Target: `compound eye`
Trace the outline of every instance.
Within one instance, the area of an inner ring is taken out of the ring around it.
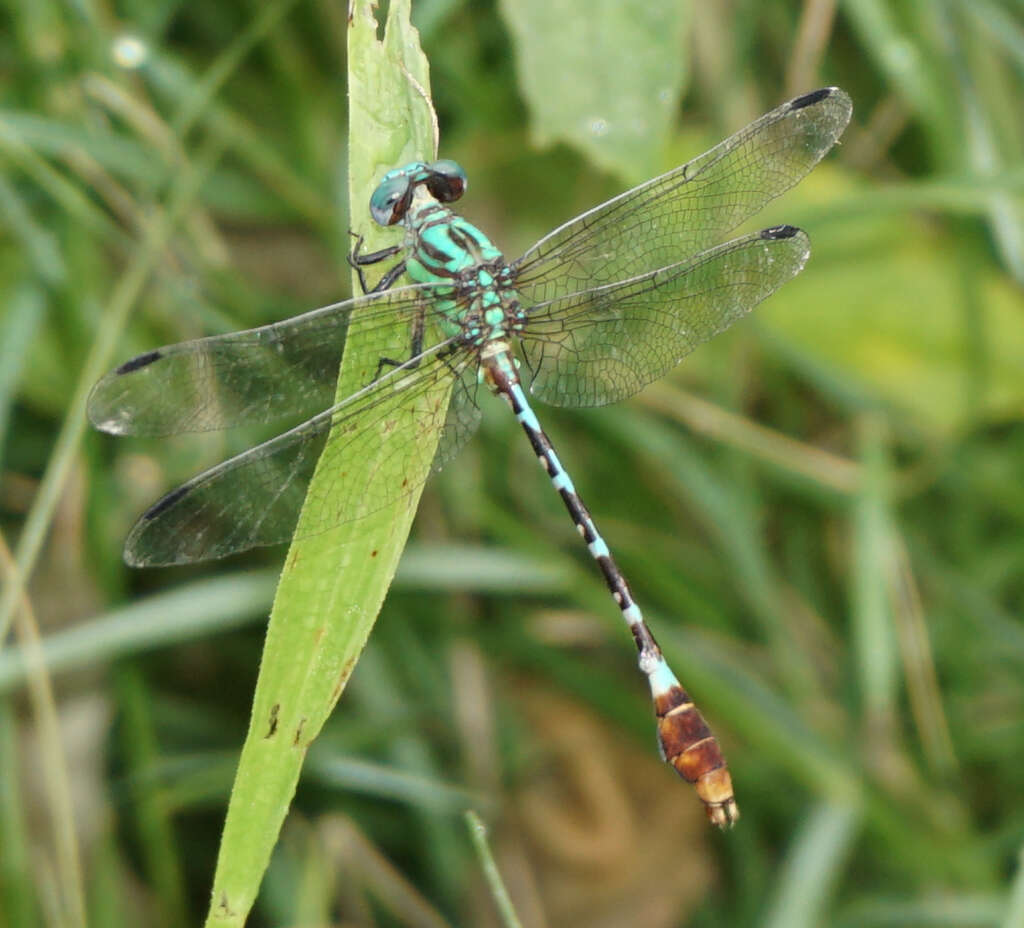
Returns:
[[[385,180],[377,187],[370,199],[370,211],[373,218],[379,225],[386,226],[395,224],[403,220],[411,202],[411,192],[407,176],[397,176]]]
[[[466,174],[462,167],[454,161],[445,159],[437,161],[429,165],[430,175],[425,182],[428,190],[435,199],[445,203],[452,202],[460,198],[465,191],[468,183]]]

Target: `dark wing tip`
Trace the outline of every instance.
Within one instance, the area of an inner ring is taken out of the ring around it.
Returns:
[[[140,369],[149,365],[162,357],[162,353],[158,350],[154,350],[134,357],[121,365],[113,371],[117,375],[124,375]]]
[[[153,520],[176,503],[191,491],[192,487],[187,484],[172,491],[161,498],[148,509],[143,514],[140,518],[140,522],[148,522]]]
[[[123,551],[123,559],[128,566],[138,567],[168,566],[191,561],[186,557],[167,556],[167,551],[153,550],[141,539],[145,538],[149,524],[175,505],[195,488],[192,484],[186,483],[163,496],[141,515],[129,535]]]
[[[801,230],[797,227],[790,225],[781,225],[761,230],[760,237],[765,240],[782,240],[792,238],[800,234]]]
[[[839,88],[831,87],[819,89],[798,97],[790,101],[790,109],[793,110],[801,109],[815,104],[826,98],[833,96]]]

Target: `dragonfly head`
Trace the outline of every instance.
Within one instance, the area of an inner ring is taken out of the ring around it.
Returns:
[[[371,197],[370,204],[370,211],[373,218],[379,225],[386,226],[396,224],[404,218],[412,199],[413,187],[409,182],[408,177],[402,175],[394,176],[388,175],[378,186]]]
[[[460,198],[467,186],[467,178],[464,170],[456,162],[449,160],[440,160],[429,164],[414,162],[387,173],[376,188],[370,200],[370,211],[373,218],[379,225],[386,226],[397,224],[405,218],[417,187],[423,185],[435,200],[445,203],[452,202]]]
[[[446,203],[458,200],[465,191],[468,183],[465,171],[458,163],[452,160],[444,159],[433,162],[427,168],[429,173],[424,182],[431,195],[440,202]]]

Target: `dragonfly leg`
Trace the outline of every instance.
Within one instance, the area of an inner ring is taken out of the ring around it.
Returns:
[[[388,247],[372,253],[362,254],[361,250],[364,240],[363,236],[350,231],[350,235],[356,238],[356,243],[352,251],[348,256],[349,263],[356,271],[363,294],[382,291],[389,288],[405,270],[406,262],[402,260],[388,270],[372,288],[368,287],[363,268],[380,262],[396,255],[402,250],[402,246],[398,245]]]
[[[386,272],[372,289],[368,288],[363,267],[378,263],[400,252],[403,248],[397,245],[366,254],[361,253],[364,237],[349,230],[351,235],[356,238],[356,243],[348,257],[349,264],[355,269],[364,294],[380,292],[388,289],[405,270],[406,264],[405,260],[400,261]],[[385,367],[398,367],[412,360],[411,369],[418,366],[416,359],[422,351],[423,345],[425,316],[422,310],[417,315],[413,325],[409,360],[401,360],[388,357],[380,357],[372,381],[376,383]]]
[[[739,816],[727,765],[717,741],[702,715],[669,666],[633,598],[628,584],[586,507],[561,463],[529,404],[509,355],[505,352],[486,360],[486,375],[491,385],[510,405],[538,457],[603,575],[610,592],[632,634],[638,650],[640,669],[648,679],[656,716],[659,747],[663,757],[682,778],[693,784],[711,822],[720,827],[732,826]]]
[[[409,358],[405,360],[395,359],[383,356],[379,358],[377,366],[372,382],[374,382],[380,378],[382,372],[385,367],[399,367],[405,365],[414,370],[419,364],[419,355],[422,353],[425,327],[425,307],[415,315],[411,330],[411,341]]]
[[[454,378],[459,377],[459,372],[457,368],[451,361],[452,357],[461,352],[463,346],[460,342],[455,342],[448,346],[439,354],[439,358],[446,366]]]

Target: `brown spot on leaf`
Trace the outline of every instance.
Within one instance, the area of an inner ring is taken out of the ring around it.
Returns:
[[[234,913],[230,906],[226,892],[222,892],[219,900],[217,906],[218,913],[226,917],[230,918],[234,916]]]
[[[269,722],[267,734],[264,736],[267,740],[276,734],[278,723],[278,718],[280,707],[280,703],[275,703],[272,707],[269,714]]]

